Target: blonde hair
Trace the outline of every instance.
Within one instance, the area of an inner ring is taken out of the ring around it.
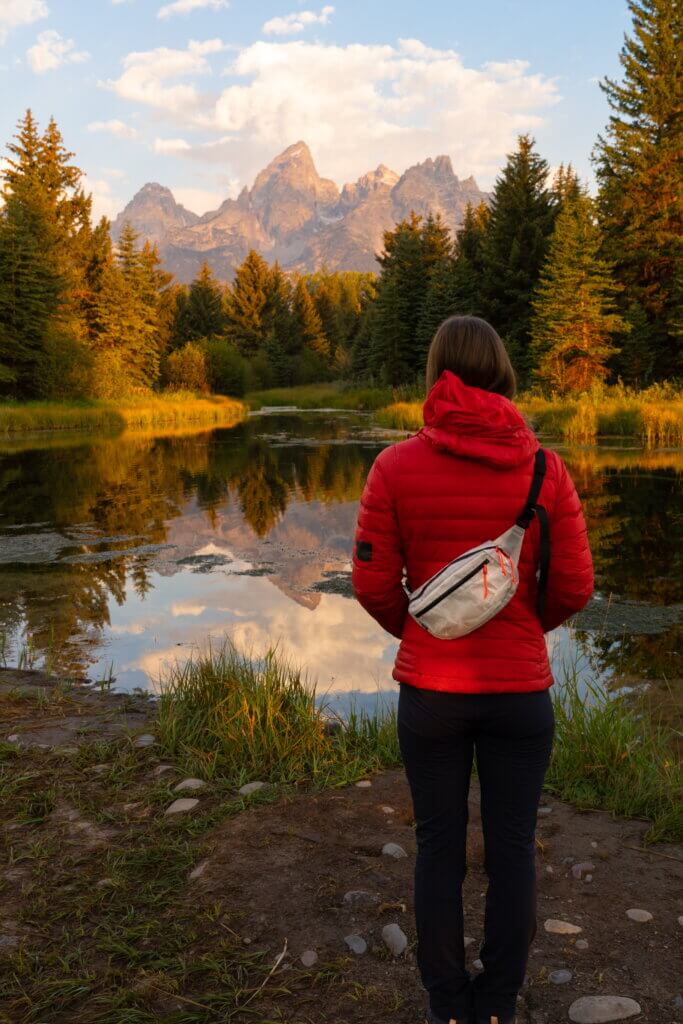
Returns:
[[[503,395],[509,399],[513,398],[516,392],[516,376],[503,342],[492,326],[484,320],[475,316],[452,316],[443,322],[437,330],[429,349],[426,367],[426,384],[428,392],[445,370],[449,370],[458,376],[465,384]]]

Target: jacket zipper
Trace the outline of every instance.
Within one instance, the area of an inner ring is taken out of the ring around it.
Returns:
[[[418,600],[422,595],[427,587],[433,583],[445,572],[455,564],[464,559],[482,551],[488,550],[495,545],[488,544],[479,549],[470,550],[452,560],[439,571],[428,579],[415,593],[411,594],[411,601]]]
[[[421,617],[437,605],[444,599],[467,582],[479,572],[490,562],[488,558],[483,561],[466,575],[428,605],[424,608],[414,613],[415,618]]]

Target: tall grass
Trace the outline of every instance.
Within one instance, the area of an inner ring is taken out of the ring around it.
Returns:
[[[204,426],[233,425],[245,417],[246,407],[238,400],[217,396],[198,397],[184,393],[169,393],[112,401],[4,403],[0,405],[0,435],[9,436],[33,432],[58,431],[77,431],[114,436],[126,431],[144,431],[166,428],[174,429],[184,426]]]
[[[546,787],[560,797],[582,808],[602,808],[618,816],[647,819],[652,823],[646,837],[647,842],[678,841],[683,837],[683,773],[676,749],[676,735],[671,727],[658,720],[644,698],[625,693],[615,695],[594,684],[578,683],[577,675],[570,670],[553,691],[556,731],[552,760],[546,778]]]
[[[228,640],[218,649],[207,648],[184,664],[175,664],[161,680],[157,730],[161,742],[169,754],[185,763],[188,769],[209,778],[218,777],[237,785],[249,780],[285,783],[309,782],[318,785],[342,785],[382,766],[399,762],[394,713],[388,711],[375,716],[354,712],[343,730],[316,701],[315,686],[295,667],[273,650],[258,659],[240,653]]]

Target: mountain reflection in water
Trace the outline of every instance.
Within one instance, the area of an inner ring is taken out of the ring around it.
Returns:
[[[241,645],[259,651],[277,642],[318,679],[320,688],[342,695],[395,689],[390,677],[395,644],[350,598],[349,557],[358,499],[376,451],[395,438],[374,430],[365,416],[342,413],[280,414],[255,416],[237,428],[182,436],[61,443],[5,445],[0,456],[0,624],[8,663],[22,646],[38,663],[46,657],[58,671],[86,674],[97,680],[112,670],[118,687],[152,686],[166,663],[227,632]],[[634,448],[604,447],[562,451],[585,504],[600,593],[577,625],[583,672],[620,682],[667,681],[681,696],[680,661],[683,606],[682,451],[644,452]],[[576,650],[576,640],[561,629],[548,640],[563,658]]]

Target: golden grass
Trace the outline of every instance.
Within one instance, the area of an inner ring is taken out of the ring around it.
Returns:
[[[9,437],[22,434],[61,431],[75,431],[109,435],[179,429],[185,427],[233,426],[246,416],[248,408],[241,402],[231,398],[216,396],[198,397],[180,392],[126,399],[117,402],[108,400],[73,402],[33,402],[21,404],[7,403],[0,405],[0,436]]]

